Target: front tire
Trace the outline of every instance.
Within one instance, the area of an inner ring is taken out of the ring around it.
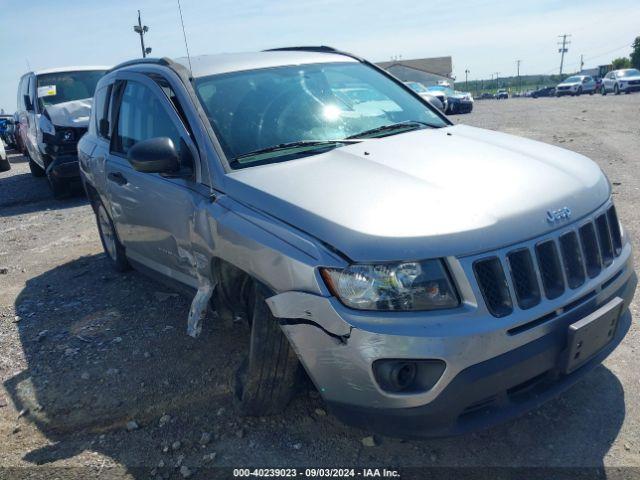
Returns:
[[[300,379],[301,369],[297,356],[284,334],[277,320],[272,314],[265,300],[271,296],[267,288],[257,282],[253,285],[249,308],[251,328],[249,353],[236,375],[235,393],[241,414],[252,416],[270,415],[280,413],[288,404],[294,395]]]
[[[614,91],[615,95],[619,95],[620,94],[620,90],[618,84],[615,84],[614,89]]]
[[[603,84],[601,87],[601,94],[602,96],[606,96],[607,92],[605,87]]]
[[[124,247],[120,242],[117,236],[114,225],[101,201],[97,206],[96,213],[96,218],[100,239],[107,257],[116,271],[125,272],[131,268],[127,260]]]
[[[28,162],[30,171],[33,177],[41,177],[45,176],[45,170],[36,163],[35,163],[31,157],[27,152],[26,154],[28,158]]]
[[[47,178],[50,188],[53,194],[54,198],[59,200],[68,197],[70,194],[70,188],[69,183],[65,180],[55,178],[55,176],[48,174]]]

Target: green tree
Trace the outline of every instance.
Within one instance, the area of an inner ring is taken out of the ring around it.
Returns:
[[[631,66],[631,60],[627,57],[621,57],[614,59],[612,62],[612,66],[614,70],[630,68]]]
[[[631,63],[634,68],[640,69],[640,36],[636,37],[634,42],[632,46],[633,50],[630,56],[631,59]]]

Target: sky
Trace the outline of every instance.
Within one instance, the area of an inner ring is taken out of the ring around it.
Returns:
[[[185,27],[191,55],[210,53],[252,51],[281,46],[302,45],[328,45],[357,54],[373,61],[384,61],[399,55],[404,59],[449,55],[453,57],[454,76],[463,80],[467,68],[470,79],[490,78],[497,71],[502,76],[516,75],[516,60],[521,60],[520,74],[557,73],[559,68],[558,35],[568,33],[571,41],[565,60],[565,73],[579,69],[580,54],[584,54],[586,68],[608,63],[615,57],[630,54],[632,40],[640,34],[640,1],[636,0],[479,0],[475,1],[407,0],[181,0]],[[176,0],[32,0],[28,2],[0,0],[0,107],[11,113],[16,109],[16,91],[19,78],[30,69],[75,65],[112,65],[141,55],[139,39],[131,27],[137,22],[137,8],[142,9],[143,23],[151,27],[144,41],[153,48],[152,56],[185,56],[185,47]]]

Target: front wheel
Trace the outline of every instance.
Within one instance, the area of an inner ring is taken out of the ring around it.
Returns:
[[[615,84],[614,89],[614,91],[615,95],[619,95],[620,94],[620,90],[618,84]]]
[[[36,163],[33,160],[27,152],[26,154],[28,158],[28,162],[30,171],[33,177],[41,177],[45,176],[45,170]]]
[[[113,224],[104,206],[100,202],[96,211],[96,218],[100,239],[104,250],[116,271],[123,272],[129,270],[130,266],[127,260],[124,247],[119,241]]]
[[[606,96],[607,92],[605,87],[604,85],[602,86],[601,87],[600,93],[604,96]]]
[[[282,331],[277,319],[273,316],[265,300],[270,296],[268,289],[255,281],[252,287],[248,307],[251,326],[249,353],[236,375],[235,393],[242,415],[258,416],[276,414],[284,410],[294,395],[301,373],[300,364],[296,354]]]

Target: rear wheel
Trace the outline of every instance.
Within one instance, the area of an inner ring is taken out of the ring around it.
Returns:
[[[130,266],[125,255],[125,249],[119,241],[113,224],[104,206],[99,202],[96,211],[96,218],[101,242],[107,256],[116,270],[122,272],[129,270]]]
[[[250,291],[248,308],[251,327],[249,354],[236,374],[235,393],[242,414],[256,416],[275,414],[281,412],[292,398],[301,377],[300,365],[296,354],[282,331],[277,319],[273,317],[269,308],[265,301],[270,295],[268,289],[255,281]]]

